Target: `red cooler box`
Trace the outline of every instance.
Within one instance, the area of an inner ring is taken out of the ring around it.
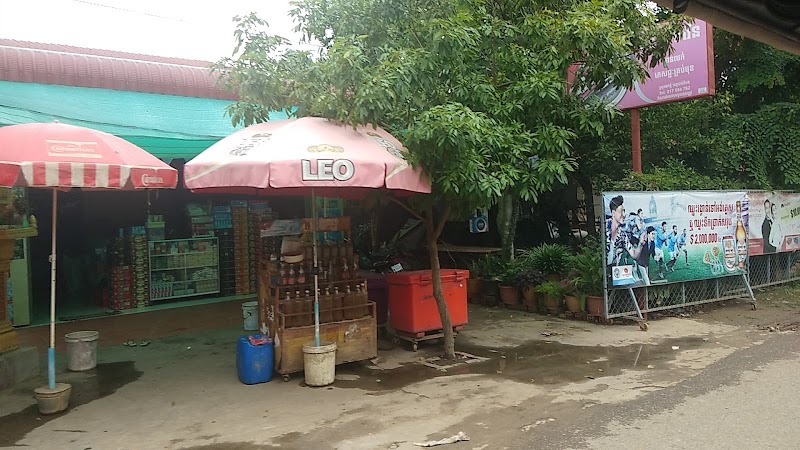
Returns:
[[[391,327],[398,331],[414,334],[442,330],[442,325],[436,302],[433,296],[432,274],[430,270],[389,274],[385,275],[388,286],[389,308],[390,315],[389,320]],[[441,275],[444,294],[450,315],[453,327],[459,327],[467,324],[467,292],[466,281],[469,277],[469,271],[458,269],[441,269]]]

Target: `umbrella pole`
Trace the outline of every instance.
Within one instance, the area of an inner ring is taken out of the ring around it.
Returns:
[[[50,260],[51,266],[51,270],[50,309],[50,344],[48,350],[48,384],[50,389],[55,389],[55,312],[56,290],[56,236],[57,214],[57,189],[54,188],[52,202],[52,227],[51,250]]]
[[[312,188],[312,193],[311,197],[312,203],[312,241],[313,253],[314,275],[314,313],[315,335],[315,346],[320,347],[319,306],[319,279],[317,239],[317,215],[316,200],[314,188]]]

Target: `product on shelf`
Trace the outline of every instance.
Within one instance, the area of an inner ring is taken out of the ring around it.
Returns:
[[[152,301],[215,293],[220,292],[219,251],[216,237],[208,237],[150,242],[150,297]]]

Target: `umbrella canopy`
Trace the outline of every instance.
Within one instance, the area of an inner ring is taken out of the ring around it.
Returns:
[[[55,390],[55,333],[57,193],[59,188],[79,188],[125,190],[176,187],[178,175],[176,170],[139,147],[115,136],[96,130],[54,122],[13,125],[0,128],[0,186],[9,187],[20,186],[53,188],[52,215],[53,219],[50,262],[51,266],[50,313],[50,345],[48,351],[48,385],[50,390]]]
[[[403,156],[406,150],[398,140],[380,127],[361,126],[356,129],[318,117],[308,117],[262,123],[242,129],[221,140],[184,165],[185,186],[190,189],[236,193],[270,195],[309,195],[313,187],[317,195],[331,195],[341,197],[359,197],[374,189],[389,189],[399,194],[430,193],[431,189],[427,177],[420,171],[413,169]]]
[[[15,186],[71,188],[122,189],[176,188],[178,175],[176,170],[139,147],[113,135],[92,129],[54,122],[56,123],[33,123],[7,126],[0,128],[0,186],[10,187]]]

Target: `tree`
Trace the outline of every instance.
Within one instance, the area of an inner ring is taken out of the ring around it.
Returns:
[[[237,20],[237,56],[219,62],[227,86],[241,97],[229,110],[234,123],[246,124],[267,120],[269,110],[283,110],[295,116],[321,116],[352,125],[377,124],[399,137],[409,149],[411,162],[425,169],[433,182],[434,197],[415,210],[426,226],[434,293],[445,330],[445,356],[454,358],[452,327],[442,291],[437,243],[442,230],[452,212],[498,203],[513,210],[516,197],[529,201],[565,179],[575,165],[571,144],[578,136],[598,134],[615,112],[604,104],[586,101],[575,93],[611,81],[618,85],[630,85],[645,74],[644,60],[662,58],[682,26],[680,19],[657,23],[655,15],[636,0],[614,0],[602,2],[570,1],[476,0],[304,0],[296,3],[292,13],[305,36],[323,44],[318,56],[285,48],[285,41],[264,31],[265,22],[252,14]],[[572,89],[567,89],[567,69],[576,62],[583,63]],[[513,233],[505,233],[504,247],[513,254]]]
[[[641,112],[643,167],[648,176],[625,175],[622,181],[651,186],[701,186],[707,181],[701,174],[711,176],[715,182],[723,180],[716,188],[792,189],[800,186],[800,164],[795,156],[800,149],[800,130],[797,119],[800,108],[800,57],[770,47],[761,43],[717,29],[714,33],[714,42],[717,94],[713,97],[643,108]],[[604,186],[612,185],[630,168],[630,124],[624,116],[614,120],[601,141],[583,140],[576,146],[576,155],[580,165],[576,173]],[[667,181],[669,176],[676,177],[674,184]]]

